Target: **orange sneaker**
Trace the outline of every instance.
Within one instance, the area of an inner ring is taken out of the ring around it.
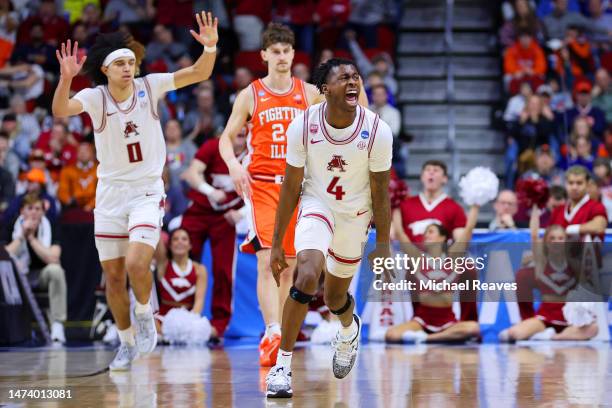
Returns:
[[[271,367],[276,364],[277,356],[280,347],[281,335],[275,334],[270,337],[264,336],[261,341],[259,347],[259,354],[260,366],[265,367]]]

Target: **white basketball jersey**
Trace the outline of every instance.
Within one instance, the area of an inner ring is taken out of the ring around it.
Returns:
[[[350,127],[343,129],[334,129],[325,121],[326,102],[309,107],[305,112],[294,119],[287,132],[288,142],[287,163],[295,167],[305,167],[302,195],[316,198],[325,203],[334,212],[357,215],[362,211],[371,210],[370,171],[375,172],[390,170],[392,155],[392,134],[389,127],[377,114],[361,106],[357,108],[355,120]]]
[[[166,159],[166,150],[165,141],[157,111],[158,100],[165,92],[174,89],[173,74],[154,74],[134,80],[134,94],[122,103],[115,102],[106,85],[83,90],[74,96],[83,104],[84,109],[92,118],[97,158],[99,162],[97,173],[101,181],[148,183],[160,179]]]

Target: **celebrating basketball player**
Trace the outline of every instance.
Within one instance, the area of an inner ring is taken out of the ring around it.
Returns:
[[[280,342],[280,318],[292,279],[290,272],[281,274],[280,288],[276,286],[269,265],[274,220],[284,173],[287,144],[285,133],[291,121],[310,105],[321,102],[322,98],[316,87],[291,76],[291,67],[294,56],[294,34],[287,26],[271,23],[263,34],[261,57],[268,67],[268,75],[256,81],[239,93],[234,103],[232,112],[219,143],[219,150],[228,167],[238,193],[244,198],[249,211],[249,232],[241,248],[242,252],[255,253],[258,259],[257,296],[266,327],[265,333],[259,344],[260,366],[271,366],[275,364]],[[248,139],[249,155],[243,162],[247,163],[246,168],[239,162],[232,146],[232,140],[236,138],[247,121],[251,124],[251,132]],[[293,243],[296,215],[292,215],[283,245],[287,257],[295,258],[295,251]],[[360,96],[359,103],[367,107],[366,94]],[[288,263],[291,267],[295,264],[292,258]]]
[[[157,110],[158,101],[167,92],[208,79],[214,66],[217,40],[217,21],[210,13],[196,14],[199,31],[190,30],[191,34],[205,49],[196,63],[174,73],[154,74],[135,79],[144,55],[144,47],[129,36],[119,32],[99,35],[86,57],[79,57],[78,44],[67,40],[56,53],[60,64],[61,76],[53,99],[52,108],[55,117],[65,117],[87,112],[93,121],[97,157],[99,162],[95,217],[95,239],[100,259],[106,278],[106,295],[122,341],[117,354],[110,366],[111,370],[127,370],[138,353],[150,353],[156,347],[157,337],[153,315],[149,302],[152,284],[150,265],[159,237],[163,213],[164,187],[161,176],[166,157],[165,143]],[[84,89],[71,98],[69,96],[71,81],[83,69],[99,85],[95,88]],[[126,284],[127,276],[136,298],[134,332],[130,320],[129,299]]]
[[[344,378],[351,370],[356,359],[361,329],[361,321],[354,311],[355,304],[348,288],[362,256],[362,246],[366,242],[370,223],[373,216],[376,226],[376,242],[388,252],[390,225],[390,207],[388,189],[392,156],[392,134],[388,125],[372,112],[358,105],[358,99],[361,89],[358,72],[352,60],[332,59],[317,68],[313,76],[318,89],[325,97],[326,102],[312,106],[290,124],[287,134],[287,165],[276,216],[270,261],[271,270],[278,284],[287,265],[283,248],[283,241],[295,208],[301,195],[299,215],[295,232],[295,246],[297,253],[297,268],[295,282],[286,301],[283,312],[281,346],[276,364],[267,376],[267,396],[271,398],[291,397],[291,357],[297,336],[308,309],[308,304],[316,292],[321,273],[325,270],[324,299],[331,312],[337,315],[342,325],[334,341],[333,371],[336,378]]]

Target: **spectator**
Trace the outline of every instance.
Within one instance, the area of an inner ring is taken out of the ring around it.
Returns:
[[[567,112],[567,119],[568,129],[572,128],[576,119],[579,117],[585,117],[594,134],[601,140],[606,124],[605,113],[600,109],[592,105],[592,96],[591,98],[592,87],[591,83],[587,81],[579,81],[574,88],[575,100],[575,106]]]
[[[90,4],[100,7],[100,0],[63,0],[62,3],[63,8],[62,10],[64,15],[67,15],[71,24],[75,23],[77,21],[81,20],[86,12],[85,10],[86,6]]]
[[[46,166],[46,162],[44,153],[41,149],[33,148],[28,161],[29,170],[38,169],[43,172],[46,182],[43,189],[51,196],[56,196],[57,187],[51,177],[51,175]],[[27,173],[22,173],[17,184],[17,194],[21,194],[27,191],[29,183],[27,180]]]
[[[318,37],[318,44],[334,47],[338,46],[338,42],[342,31],[347,23],[350,13],[350,0],[328,0],[318,2],[314,18],[317,23]]]
[[[305,82],[309,82],[311,73],[309,68],[306,64],[302,63],[297,63],[292,65],[292,72],[293,76]]]
[[[213,91],[208,89],[201,89],[197,95],[197,107],[186,114],[183,123],[183,129],[184,133],[188,134],[187,138],[193,141],[198,145],[204,141],[215,136],[216,132],[224,127],[225,119],[222,114],[218,113],[215,105],[215,101]]]
[[[516,194],[511,190],[501,190],[493,206],[495,211],[495,217],[489,225],[489,231],[496,231],[508,229],[516,229],[514,218],[518,211],[518,202]]]
[[[6,168],[5,164],[8,152],[8,138],[0,136],[0,219],[14,197],[15,195],[15,179],[11,172]]]
[[[39,124],[38,120],[34,114],[28,113],[25,100],[20,94],[14,94],[10,100],[10,107],[9,112],[15,115],[17,127],[20,133],[24,135],[29,142],[31,144],[35,143],[38,139],[41,130]]]
[[[573,78],[580,78],[586,76],[592,77],[590,76],[594,73],[595,63],[591,48],[591,47],[582,28],[570,26],[567,30],[565,41],[565,46],[567,50],[567,56],[569,56],[569,61]]]
[[[522,112],[525,108],[526,103],[529,98],[533,95],[533,91],[530,82],[522,82],[519,89],[519,93],[518,93],[510,98],[503,116],[507,129],[512,129],[517,123]]]
[[[597,158],[594,163],[594,172],[595,180],[599,188],[601,202],[605,206],[609,221],[612,214],[612,167],[608,158]]]
[[[52,223],[44,214],[44,207],[42,198],[35,194],[28,194],[24,198],[21,206],[20,215],[8,230],[6,236],[8,244],[6,249],[9,253],[17,258],[21,271],[25,272],[32,287],[48,288],[51,322],[51,337],[54,342],[62,344],[66,342],[63,324],[67,316],[67,293],[65,273],[59,262],[61,251],[57,234]]]
[[[276,2],[276,9],[277,19],[282,23],[286,24],[294,31],[296,39],[296,44],[298,49],[311,55],[314,50],[314,16],[317,5],[317,1],[311,0],[285,0]]]
[[[317,57],[318,62],[317,66],[326,62],[330,59],[334,57],[334,51],[328,48],[325,48],[321,50],[321,51],[318,58]],[[361,73],[362,75],[363,77],[363,73]]]
[[[56,205],[56,201],[54,197],[50,195],[46,188],[47,178],[45,171],[39,168],[33,168],[25,174],[25,185],[23,193],[18,193],[10,203],[3,216],[2,224],[7,225],[12,224],[17,217],[25,196],[28,194],[36,194],[43,200],[45,215],[51,222],[55,222],[58,212]]]
[[[541,212],[540,221],[540,225],[545,228],[550,225],[550,218],[555,208],[561,206],[565,206],[567,199],[567,193],[565,189],[562,185],[554,185],[550,187],[550,193],[549,198],[545,207]]]
[[[63,122],[57,121],[53,126],[50,132],[41,135],[35,147],[41,149],[45,156],[47,168],[50,172],[53,179],[58,181],[60,169],[67,165],[75,164],[77,157],[77,144],[73,135],[69,133],[67,127]]]
[[[505,22],[499,32],[500,43],[505,47],[511,46],[517,39],[517,33],[522,32],[526,32],[528,33],[539,42],[540,42],[544,39],[542,26],[528,0],[515,0],[513,6],[513,15],[512,19]]]
[[[518,142],[519,151],[523,152],[527,149],[534,149],[539,146],[551,143],[551,138],[554,134],[555,128],[553,120],[554,116],[548,107],[544,106],[540,97],[536,95],[532,95],[528,100],[527,105],[521,114],[517,128],[515,133],[515,137]]]
[[[11,178],[12,178],[14,182],[17,178],[19,171],[20,164],[18,156],[10,149],[9,144],[9,136],[5,131],[0,131],[0,167],[2,167],[6,170],[11,174]]]
[[[37,13],[30,16],[19,25],[17,43],[20,44],[28,43],[31,41],[30,36],[32,24],[40,24],[43,29],[43,38],[45,42],[53,47],[57,46],[59,41],[67,38],[69,31],[69,24],[65,19],[57,15],[56,5],[54,0],[42,0]]]
[[[577,12],[567,10],[567,0],[554,0],[554,8],[551,14],[544,17],[544,23],[547,33],[548,39],[554,39],[563,40],[568,27],[573,26],[581,27],[585,29],[589,27],[590,23],[588,19]]]
[[[566,170],[575,165],[583,166],[592,172],[593,168],[594,157],[592,153],[592,144],[590,138],[583,136],[579,136],[572,140],[570,146],[568,155],[562,157],[560,161],[559,166],[561,169]]]
[[[608,159],[612,158],[612,124],[609,124],[604,134],[603,143],[600,144],[599,147],[597,156],[600,157],[608,158]]]
[[[544,179],[549,186],[558,185],[563,185],[564,180],[563,177],[563,172],[555,166],[555,159],[553,153],[548,145],[542,145],[535,150],[535,168],[523,173],[521,177],[523,179]]]
[[[254,78],[252,73],[249,68],[243,67],[237,67],[234,73],[233,88],[234,92],[231,93],[228,98],[230,106],[231,104],[232,106],[238,94],[245,88],[250,85]],[[296,64],[294,64],[293,68],[295,71]]]
[[[155,16],[155,10],[151,7],[152,3],[144,0],[110,0],[106,5],[104,12],[104,21],[115,21],[120,24],[126,24],[129,26],[135,26],[142,22],[149,20]]]
[[[85,5],[82,9],[82,14],[78,20],[74,23],[82,23],[85,27],[88,38],[92,38],[97,34],[102,31],[103,26],[102,15],[100,8],[97,4],[90,3]]]
[[[595,85],[592,91],[592,105],[602,110],[605,114],[606,123],[612,123],[612,87],[608,71],[604,67],[597,70],[595,77]]]
[[[55,53],[55,48],[46,42],[44,40],[44,33],[42,23],[36,23],[31,26],[30,35],[30,41],[26,43],[18,43],[11,58],[12,65],[21,63],[30,64],[38,64],[43,70],[54,73],[58,71],[59,65]]]
[[[386,86],[381,84],[376,86],[371,89],[371,100],[370,109],[378,114],[390,127],[394,138],[399,136],[401,129],[401,115],[399,110],[388,103],[388,95]]]
[[[364,85],[367,98],[371,101],[371,90],[375,87],[381,85],[386,87],[385,82],[384,84],[383,77],[376,71],[371,71],[367,77]],[[387,87],[388,101],[387,99],[388,104],[392,106],[396,106],[395,98]]]
[[[555,114],[560,114],[565,113],[565,111],[573,107],[573,102],[571,94],[567,90],[561,89],[560,82],[557,78],[550,78],[547,83],[550,88],[551,94],[550,107]],[[538,93],[540,93],[539,88],[538,89]]]
[[[169,184],[167,192],[170,209],[166,218],[167,221],[184,213],[188,206],[188,202],[181,179],[181,174],[186,170],[196,154],[197,148],[191,140],[183,140],[180,124],[177,120],[170,120],[165,124],[164,134],[166,138],[166,163],[169,173]]]
[[[153,30],[153,40],[146,46],[146,62],[149,64],[163,62],[164,66],[154,71],[161,72],[176,71],[178,59],[188,52],[187,47],[182,43],[175,41],[171,30],[163,25],[157,24]]]
[[[591,23],[589,24],[592,28],[589,39],[595,49],[609,50],[610,46],[610,33],[612,25],[612,15],[605,12],[605,8],[609,6],[609,1],[595,0],[588,0]]]
[[[0,82],[0,88],[11,89],[14,94],[18,94],[22,96],[30,107],[33,108],[36,99],[42,95],[44,90],[44,71],[39,65],[20,64],[11,66],[6,65],[4,68],[0,69],[0,78],[5,79]]]
[[[80,142],[77,152],[77,160],[75,164],[67,165],[61,169],[59,180],[58,194],[57,195],[59,200],[64,207],[74,207],[87,212],[92,212],[95,206],[97,178],[96,174],[97,166],[95,162],[93,146],[88,142]]]
[[[261,49],[261,39],[264,28],[270,20],[271,11],[273,2],[270,0],[244,0],[238,2],[234,11],[234,19],[233,17],[234,29],[239,39],[240,49],[243,51],[256,51]]]
[[[19,128],[16,115],[12,113],[8,113],[2,118],[1,131],[8,136],[10,150],[17,156],[21,163],[25,163],[30,153],[32,140],[30,134],[24,132]]]
[[[9,59],[13,51],[16,40],[17,29],[19,24],[19,16],[14,10],[10,0],[0,0],[0,68],[2,68]]]
[[[380,75],[391,94],[396,95],[398,91],[398,85],[394,75],[395,71],[392,59],[386,52],[382,52],[374,56],[371,62],[363,52],[357,41],[356,34],[354,31],[348,30],[345,35],[348,42],[348,46],[362,76],[367,77],[372,72],[376,72]]]
[[[390,0],[373,1],[367,0],[351,0],[351,10],[349,18],[349,26],[359,34],[364,40],[367,48],[376,48],[378,45],[378,34],[377,30],[380,25],[386,22],[394,22],[397,15],[396,10],[396,4]],[[391,91],[395,94],[396,90]]]
[[[546,59],[542,49],[528,32],[523,31],[518,33],[518,40],[510,47],[505,51],[504,60],[504,80],[506,88],[513,95],[519,91],[520,83],[528,81],[534,90],[544,82],[544,77],[547,67]]]

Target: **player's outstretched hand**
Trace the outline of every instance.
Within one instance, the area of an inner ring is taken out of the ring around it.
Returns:
[[[85,55],[79,63],[77,58],[78,50],[78,43],[76,40],[73,46],[70,39],[68,39],[66,43],[61,43],[61,49],[56,51],[56,56],[59,62],[61,76],[70,79],[76,76],[80,71],[87,57]]]
[[[218,39],[218,32],[217,28],[218,24],[218,20],[215,16],[214,19],[211,12],[205,13],[207,12],[203,11],[195,15],[198,25],[199,34],[195,30],[190,30],[191,35],[202,45],[208,47],[212,47],[216,46]]]
[[[289,267],[286,261],[284,252],[282,248],[276,247],[272,247],[270,257],[270,265],[273,276],[278,286],[280,287],[280,276],[283,271]]]
[[[246,169],[239,164],[234,165],[229,165],[229,172],[235,187],[235,189],[238,195],[244,198],[250,198],[252,194],[251,185],[251,178],[249,174]]]

